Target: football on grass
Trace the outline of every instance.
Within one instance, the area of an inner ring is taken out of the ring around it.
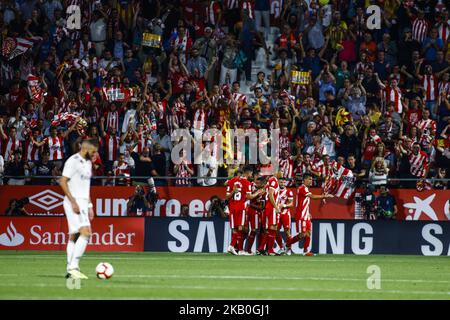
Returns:
[[[114,270],[111,264],[106,262],[102,262],[98,264],[96,268],[96,274],[99,279],[110,279],[112,276],[114,272]]]

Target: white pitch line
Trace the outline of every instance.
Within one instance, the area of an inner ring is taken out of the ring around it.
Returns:
[[[115,275],[114,278],[145,278],[162,279],[166,278],[177,279],[213,279],[236,280],[276,280],[274,281],[284,280],[317,281],[341,281],[364,282],[368,279],[362,278],[347,278],[325,277],[297,277],[293,276],[287,277],[260,276],[242,275],[161,275],[151,274],[153,275]],[[382,279],[381,282],[408,283],[437,283],[446,284],[450,283],[450,280],[437,280],[415,279]],[[17,274],[0,274],[3,277],[20,277],[23,275]],[[41,275],[37,275],[34,277],[38,277]]]
[[[176,278],[181,279],[185,278],[190,279],[229,279],[246,280],[244,279],[253,280],[296,280],[327,281],[364,281],[368,280],[364,278],[344,278],[322,277],[274,277],[268,276],[226,275],[116,275],[115,278]],[[413,279],[382,279],[381,282],[385,282],[428,283],[441,283],[445,284],[450,283],[450,280],[435,280]]]
[[[235,260],[230,260],[231,256],[224,254],[224,258],[217,257],[213,258],[179,257],[170,257],[171,260],[190,261],[235,261],[242,262],[241,257],[234,257]],[[5,258],[14,259],[18,258],[39,259],[65,259],[65,255],[27,255],[1,256],[0,254],[1,259]],[[134,257],[114,256],[102,255],[101,259],[128,260],[167,260],[167,256],[163,257],[152,257],[138,256]],[[344,262],[344,259],[316,259],[308,257],[301,261],[318,262]],[[82,259],[92,259],[97,260],[101,258],[97,256],[83,256]],[[270,260],[275,261],[268,257],[261,257],[262,259],[266,259]],[[244,257],[243,260],[248,259],[248,257]],[[296,256],[302,257],[300,254]]]
[[[441,295],[450,296],[450,292],[419,291],[388,290],[377,290],[339,289],[327,289],[296,287],[246,287],[245,290],[250,291],[286,291],[309,292],[319,292],[342,293],[369,293],[384,294],[388,293],[395,294],[432,295]],[[242,291],[243,287],[232,287],[202,286],[173,285],[169,286],[165,285],[130,285],[118,284],[114,283],[114,288],[119,289],[178,289],[201,290],[208,290],[212,291],[221,290],[238,290]],[[56,288],[64,288],[64,285],[40,284],[6,284],[0,283],[0,287],[38,287],[45,288],[49,287]],[[104,286],[97,285],[96,288],[103,289],[107,288]]]

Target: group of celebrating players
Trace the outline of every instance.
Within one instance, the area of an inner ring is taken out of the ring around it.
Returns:
[[[311,199],[318,200],[334,197],[330,194],[314,195],[309,191],[313,181],[312,176],[308,174],[303,175],[303,182],[297,189],[296,201],[294,205],[294,192],[287,187],[288,182],[279,172],[269,177],[262,176],[254,172],[250,165],[242,170],[238,170],[234,178],[227,181],[226,196],[228,202],[230,225],[232,229],[232,235],[230,244],[227,252],[234,255],[253,255],[252,248],[256,238],[258,237],[256,255],[292,255],[291,245],[303,239],[303,250],[305,257],[314,255],[310,250],[312,223],[311,225],[310,203]],[[292,207],[294,212],[293,216],[299,233],[293,237],[291,233],[291,219]],[[280,232],[282,227],[287,238],[284,244]],[[280,248],[278,252],[275,251],[275,241]],[[244,243],[247,239],[245,251]]]

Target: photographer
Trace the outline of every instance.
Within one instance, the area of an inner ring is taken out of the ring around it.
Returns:
[[[24,206],[29,203],[29,199],[28,198],[24,198],[22,199],[14,199],[10,200],[9,205],[5,212],[6,216],[27,216],[31,215],[25,210]]]
[[[377,219],[388,220],[395,220],[397,213],[398,209],[397,208],[396,201],[393,195],[389,193],[389,191],[386,186],[380,186],[380,195],[376,198],[377,214]]]
[[[219,216],[222,218],[227,218],[227,214],[225,213],[225,209],[229,203],[225,200],[220,199],[218,196],[214,196],[210,198],[210,205],[208,209],[207,216],[209,218],[215,216]]]
[[[146,216],[149,212],[151,208],[151,206],[145,195],[145,192],[142,186],[138,185],[135,189],[135,192],[133,196],[129,198],[129,200],[127,204],[127,216]]]
[[[376,220],[377,215],[376,208],[376,198],[374,194],[374,190],[375,190],[374,186],[369,184],[364,191],[362,195],[358,196],[355,197],[355,201],[360,204],[363,215],[366,220]]]

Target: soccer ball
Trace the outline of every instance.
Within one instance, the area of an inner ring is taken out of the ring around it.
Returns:
[[[112,265],[106,262],[102,262],[98,264],[96,268],[96,274],[99,279],[110,279],[114,273],[114,269]]]

